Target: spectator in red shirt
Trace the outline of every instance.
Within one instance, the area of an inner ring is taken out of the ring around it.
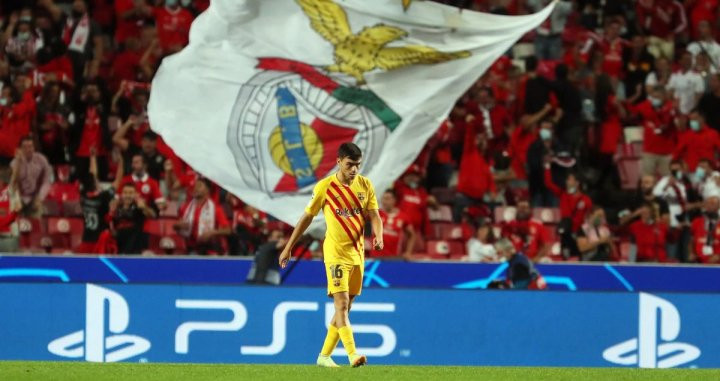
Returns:
[[[520,200],[517,204],[516,220],[504,223],[501,236],[509,238],[517,250],[523,253],[536,262],[547,256],[550,251],[551,244],[549,235],[543,223],[537,220],[531,218],[531,210],[529,200]]]
[[[674,125],[674,120],[677,115],[672,101],[667,99],[665,89],[662,85],[656,85],[650,92],[645,100],[634,106],[629,105],[631,112],[639,115],[643,128],[643,150],[641,158],[641,169],[643,174],[666,176],[669,172],[669,164],[678,139],[678,135]]]
[[[234,196],[230,195],[229,201],[233,211],[232,222],[232,227],[233,233],[229,243],[231,247],[231,254],[244,255],[248,255],[254,252],[262,243],[264,236],[266,235],[269,221],[267,214],[243,202]]]
[[[382,250],[378,251],[372,251],[373,256],[384,257],[397,257],[401,255],[407,259],[411,259],[416,239],[415,232],[412,226],[406,222],[405,218],[401,211],[396,207],[397,201],[397,197],[393,190],[387,190],[383,195],[381,199],[381,210],[379,211],[380,217],[383,223],[383,238],[384,246]]]
[[[659,215],[656,209],[652,203],[644,203],[639,209],[637,214],[641,217],[630,224],[629,229],[632,238],[636,247],[636,256],[635,260],[638,262],[665,262],[667,257],[666,247],[668,231],[668,226]]]
[[[704,202],[703,211],[703,215],[693,220],[691,227],[692,239],[694,254],[698,261],[702,263],[716,263],[720,262],[720,226],[718,226],[718,211],[720,208],[720,198],[714,196],[707,198]]]
[[[0,95],[0,157],[9,159],[13,157],[22,137],[27,136],[31,130],[31,126],[36,110],[36,106],[33,94],[30,90],[20,93],[15,87],[7,86],[3,86]]]
[[[13,200],[13,193],[9,187],[10,179],[9,170],[3,168],[0,172],[0,252],[7,253],[13,253],[17,251],[19,242],[17,235],[13,234],[11,227],[12,222],[16,219],[17,215],[21,208],[21,203]]]
[[[178,5],[179,0],[164,0],[164,7],[156,7],[153,12],[158,33],[158,37],[161,47],[165,53],[173,53],[182,49],[188,42],[190,27],[193,20],[193,14]]]
[[[571,232],[576,232],[582,224],[591,210],[593,206],[591,199],[581,190],[581,183],[574,173],[570,173],[567,177],[565,183],[565,189],[562,189],[553,182],[549,166],[546,166],[544,174],[545,186],[559,198],[559,205],[561,218],[569,221],[569,227],[571,227]]]
[[[621,23],[616,19],[608,22],[605,28],[603,38],[599,45],[600,50],[602,51],[604,56],[603,67],[603,72],[614,78],[622,78],[624,74],[623,71],[623,52],[629,45],[620,35]]]
[[[463,211],[468,207],[475,205],[483,205],[485,201],[485,197],[488,195],[490,200],[495,199],[496,195],[496,187],[490,165],[486,161],[485,156],[488,143],[487,134],[483,131],[478,131],[478,127],[476,123],[470,123],[466,128],[466,134],[462,156],[459,169],[457,191],[454,204],[453,215],[455,222],[459,222],[462,216]]]
[[[511,167],[517,180],[527,180],[527,174],[526,170],[527,164],[527,153],[530,146],[538,137],[538,131],[537,124],[549,114],[554,108],[548,103],[538,112],[534,114],[528,114],[524,115],[520,118],[520,122],[511,133],[510,140],[508,147],[508,155],[511,159]]]
[[[477,91],[477,95],[475,100],[468,102],[468,111],[471,113],[468,122],[476,125],[476,132],[485,134],[489,143],[488,148],[491,155],[498,151],[502,151],[508,143],[509,139],[508,129],[512,124],[512,120],[508,111],[503,105],[497,103],[492,88],[484,86]]]
[[[72,65],[74,78],[94,78],[98,75],[101,62],[104,52],[104,43],[102,38],[100,26],[90,17],[87,0],[73,0],[70,15],[65,15],[53,0],[46,0],[39,2],[50,14],[55,23],[62,25],[62,33],[61,38],[67,49]]]
[[[701,35],[700,30],[699,30],[701,22],[705,21],[711,24],[716,22],[719,3],[718,0],[686,0],[685,5],[689,12],[689,16],[691,28],[691,38],[696,39]]]
[[[421,169],[414,164],[406,172],[398,182],[397,180],[393,188],[396,190],[399,201],[398,207],[406,218],[406,222],[410,224],[416,231],[425,232],[429,225],[427,208],[429,203],[432,203],[426,190],[420,185],[421,177]]]
[[[71,131],[71,145],[75,158],[77,173],[83,174],[88,173],[91,151],[94,150],[98,159],[98,174],[101,179],[107,179],[108,165],[107,157],[111,148],[111,138],[108,123],[108,107],[104,99],[103,90],[99,82],[95,81],[86,83],[81,92],[80,97],[74,112],[76,118]]]
[[[174,224],[174,227],[179,233],[187,238],[187,245],[189,253],[193,254],[210,255],[222,254],[223,250],[220,238],[226,236],[230,235],[231,231],[230,225],[225,215],[221,206],[213,201],[209,196],[210,194],[211,184],[209,180],[205,178],[201,178],[195,184],[193,198],[184,205],[180,212],[181,220]]]
[[[139,37],[141,29],[145,22],[152,17],[153,12],[153,8],[145,2],[147,0],[115,0],[116,25],[115,36],[115,41],[122,45],[128,37]]]
[[[67,163],[66,154],[66,148],[69,142],[69,132],[70,126],[68,119],[71,112],[71,108],[63,99],[63,91],[59,83],[54,81],[46,84],[43,89],[37,107],[36,130],[36,134],[39,144],[40,151],[45,153],[50,163],[54,165]]]
[[[673,0],[638,0],[636,7],[636,18],[638,25],[638,29],[649,36],[649,51],[657,58],[663,56],[669,59],[674,57],[675,38],[686,30],[687,24],[685,10],[680,2]]]
[[[697,110],[693,110],[690,114],[688,123],[691,129],[680,136],[679,142],[673,154],[673,159],[684,161],[687,166],[688,171],[694,171],[700,159],[707,159],[712,162],[716,161],[718,149],[720,149],[720,136],[717,131],[710,128],[705,124],[704,119]]]
[[[145,201],[149,205],[156,209],[161,210],[165,208],[165,200],[160,190],[159,184],[155,179],[151,178],[147,172],[147,165],[144,157],[140,152],[132,156],[131,169],[131,174],[123,177],[123,165],[119,164],[115,182],[116,188],[119,193],[125,184],[133,184],[139,194]]]

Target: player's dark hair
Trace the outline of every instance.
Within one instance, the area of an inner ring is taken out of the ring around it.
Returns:
[[[360,148],[355,144],[351,142],[342,143],[338,150],[338,158],[341,159],[348,158],[354,161],[360,160],[362,153]]]
[[[390,188],[383,192],[391,195],[397,200],[398,197],[396,191],[392,188]]]
[[[127,183],[124,183],[121,189],[121,191],[129,187],[133,189],[133,190],[137,190],[136,189],[134,184],[130,182],[125,182]]]

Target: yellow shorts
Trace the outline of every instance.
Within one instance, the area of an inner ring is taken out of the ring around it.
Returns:
[[[350,296],[360,295],[362,290],[362,285],[364,266],[360,265],[341,264],[331,263],[325,263],[326,272],[328,284],[328,295],[343,292],[348,292]]]

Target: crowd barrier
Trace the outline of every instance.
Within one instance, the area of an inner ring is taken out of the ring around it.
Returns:
[[[253,263],[251,259],[194,257],[66,256],[6,256],[0,256],[0,282],[162,283],[205,284],[223,285],[245,283]],[[694,265],[669,265],[589,264],[575,264],[545,264],[537,266],[552,290],[584,291],[712,292],[720,292],[720,266]],[[482,264],[455,262],[412,262],[367,260],[365,268],[365,288],[411,288],[476,289],[486,288],[490,281],[505,278],[506,264]],[[322,262],[315,260],[303,260],[295,266],[291,263],[292,270],[285,270],[275,278],[284,278],[284,285],[324,287],[326,283]]]
[[[720,313],[716,295],[699,293],[574,292],[540,291],[381,289],[366,290],[353,306],[351,316],[358,350],[368,355],[370,364],[422,364],[453,365],[631,367],[659,368],[676,367],[720,368],[720,333],[717,329]],[[99,362],[282,363],[313,363],[320,349],[333,308],[323,288],[294,287],[113,284],[75,283],[0,283],[0,360],[66,360]],[[337,362],[346,362],[340,346],[335,352]]]

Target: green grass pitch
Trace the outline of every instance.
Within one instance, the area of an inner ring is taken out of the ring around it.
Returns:
[[[76,362],[0,362],[0,380],[14,381],[33,380],[51,381],[55,380],[122,381],[127,380],[140,381],[144,380],[161,381],[191,380],[195,381],[216,380],[349,380],[358,381],[365,380],[380,381],[403,380],[436,380],[541,381],[643,381],[689,381],[720,380],[720,370],[676,369],[663,370],[641,369],[559,368],[512,367],[460,367],[438,366],[369,366],[353,369],[346,366],[338,369],[325,369],[310,365],[244,365],[216,364],[145,364],[129,363],[99,364]]]

